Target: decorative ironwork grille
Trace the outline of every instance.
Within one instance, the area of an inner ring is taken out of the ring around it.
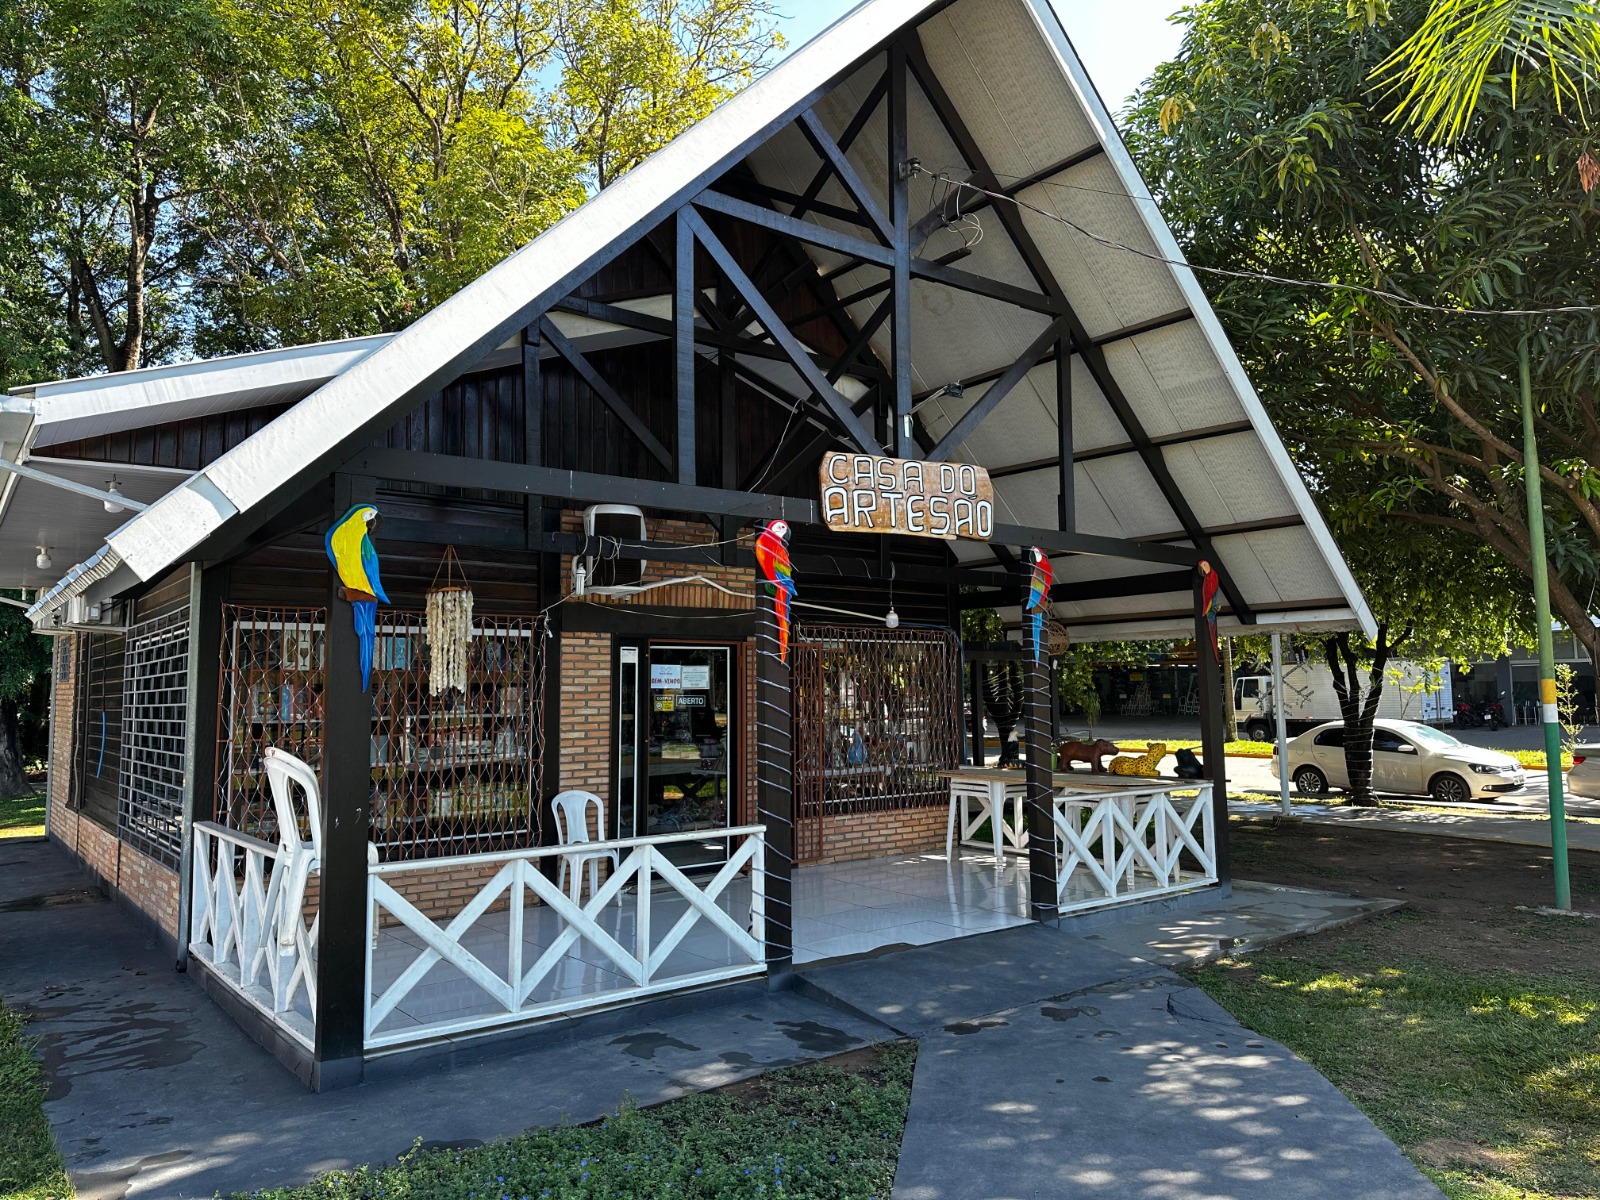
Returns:
[[[938,773],[959,763],[960,729],[959,642],[949,630],[807,625],[798,629],[791,654],[792,674],[797,860],[813,860],[825,854],[825,816],[909,809],[948,803],[948,784]]]
[[[224,645],[219,693],[217,823],[270,842],[277,841],[277,822],[263,767],[263,750],[277,745],[320,771],[322,737],[325,610],[224,606]]]
[[[151,857],[174,867],[179,861],[186,746],[189,609],[186,605],[129,627],[125,639],[122,759],[119,793],[119,827],[122,838]]]
[[[373,786],[372,839],[384,861],[522,849],[538,845],[544,648],[543,623],[535,618],[474,614],[465,689],[431,696],[423,614],[388,610],[378,616],[371,689],[375,712],[371,751]]]
[[[372,675],[367,700],[371,707],[371,839],[385,862],[538,846],[541,766],[544,623],[534,618],[474,614],[466,691],[430,696],[423,614],[382,609],[377,616]],[[218,822],[270,842],[277,839],[276,818],[263,768],[264,748],[278,745],[321,772],[326,611],[228,607],[219,705]]]

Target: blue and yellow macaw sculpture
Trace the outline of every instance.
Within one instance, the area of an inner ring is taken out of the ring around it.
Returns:
[[[1053,570],[1047,554],[1038,547],[1030,547],[1031,573],[1028,596],[1025,607],[1031,618],[1031,631],[1035,663],[1040,660],[1042,653],[1043,622],[1050,603],[1050,591],[1053,579]]]
[[[368,689],[375,637],[375,619],[377,602],[390,603],[380,580],[377,553],[368,533],[378,517],[378,510],[370,504],[356,504],[327,531],[325,538],[326,553],[337,572],[342,585],[342,595],[351,602],[355,629],[359,645],[360,667],[363,693]]]
[[[780,661],[786,663],[789,638],[789,603],[796,593],[788,547],[790,530],[786,521],[779,519],[768,522],[757,537],[754,547],[755,557],[766,581],[773,589]]]

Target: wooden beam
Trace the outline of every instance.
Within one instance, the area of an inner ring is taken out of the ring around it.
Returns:
[[[906,57],[903,43],[897,41],[889,48],[889,110],[887,155],[893,224],[892,237],[893,255],[890,284],[891,371],[894,383],[892,398],[893,428],[890,443],[896,447],[900,457],[920,457],[907,451],[915,444],[908,435],[912,416],[911,284],[911,259],[909,195],[908,103]]]
[[[806,351],[737,263],[733,256],[694,209],[687,207],[683,211],[684,219],[691,224],[694,234],[749,306],[764,329],[788,356],[791,363],[814,393],[827,407],[853,439],[858,449],[868,454],[881,454],[883,449],[855,415],[847,399],[838,392],[811,360]]]
[[[1070,335],[1066,334],[1062,325],[1059,321],[1056,326],[1060,332],[1056,347],[1056,412],[1058,428],[1058,524],[1062,530],[1074,530],[1076,525],[1075,492],[1075,450],[1073,420],[1072,364]]]
[[[1082,553],[1140,561],[1170,563],[1176,565],[1193,566],[1202,555],[1191,547],[1168,546],[1037,527],[1026,527],[996,523],[989,543],[998,551],[1001,547],[1020,546],[1038,546],[1051,554]]]
[[[1051,601],[1075,601],[1155,595],[1186,591],[1189,587],[1192,569],[1181,570],[1115,578],[1060,582],[1052,585]],[[962,593],[961,602],[962,609],[1006,607],[1020,603],[1020,591],[1017,587]]]
[[[859,207],[872,227],[884,242],[893,244],[894,230],[842,149],[823,126],[813,110],[808,110],[798,119],[801,129],[814,149],[830,166],[842,185]]]
[[[380,448],[359,450],[346,464],[346,469],[386,480],[474,488],[516,495],[534,494],[574,501],[625,503],[677,512],[720,514],[768,519],[781,517],[793,523],[812,524],[817,523],[817,503],[788,497],[580,472],[508,462]]]
[[[934,447],[926,454],[929,461],[945,461],[970,436],[1038,362],[1048,348],[1056,344],[1060,336],[1060,323],[1056,321],[1049,324],[1024,351],[1022,355],[962,414]]]
[[[695,245],[693,232],[680,209],[675,220],[674,290],[673,301],[676,419],[677,481],[691,486],[697,483],[695,388],[695,313],[697,292],[695,286]]]
[[[675,467],[673,457],[634,412],[549,318],[545,316],[540,323],[541,333],[561,357],[569,363],[599,399],[617,415],[627,429],[637,437],[660,463],[670,471]]]

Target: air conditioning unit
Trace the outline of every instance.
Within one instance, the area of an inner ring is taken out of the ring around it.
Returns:
[[[603,547],[600,555],[582,558],[579,563],[585,574],[585,591],[598,593],[603,595],[624,593],[642,584],[647,564],[643,559],[611,556]],[[634,506],[614,504],[600,504],[586,508],[584,514],[584,532],[588,537],[607,539],[631,545],[637,545],[647,540],[645,520],[642,510]]]

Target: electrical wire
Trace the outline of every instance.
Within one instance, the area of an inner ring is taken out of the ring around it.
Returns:
[[[1600,304],[1555,306],[1540,308],[1490,309],[1468,306],[1444,306],[1414,299],[1401,293],[1361,284],[1299,279],[1265,273],[1196,264],[1137,247],[1097,234],[1066,217],[1002,192],[990,190],[969,181],[957,179],[945,172],[933,173],[913,164],[912,171],[931,174],[958,189],[970,190],[997,203],[1004,201],[1066,226],[1101,246],[1129,253],[1147,260],[1214,276],[1316,290],[1354,293],[1385,301],[1405,308],[1451,316],[1490,317],[1542,317],[1600,312]],[[1135,199],[1130,193],[1107,193]]]

